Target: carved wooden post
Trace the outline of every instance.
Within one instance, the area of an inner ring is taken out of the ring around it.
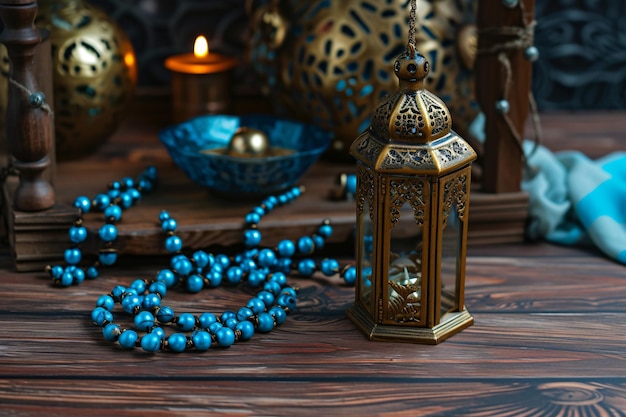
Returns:
[[[478,4],[477,22],[479,37],[475,69],[476,91],[477,99],[485,115],[486,121],[485,131],[486,135],[483,160],[483,191],[493,193],[516,192],[520,190],[523,168],[523,154],[521,143],[524,133],[524,126],[528,116],[531,81],[532,59],[537,56],[527,55],[531,50],[534,28],[534,0],[496,0],[487,2],[483,1]]]
[[[35,48],[41,41],[41,34],[34,24],[38,6],[35,0],[0,0],[0,15],[5,27],[0,37],[0,42],[6,45],[12,65],[9,86],[7,116],[7,133],[8,149],[13,159],[13,165],[19,172],[21,178],[13,199],[15,209],[23,211],[38,211],[50,208],[55,204],[55,195],[53,187],[43,176],[43,172],[50,164],[49,153],[52,148],[52,112],[36,81],[34,62]]]

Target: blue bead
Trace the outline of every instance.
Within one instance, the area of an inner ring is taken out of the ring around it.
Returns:
[[[357,179],[356,175],[352,174],[346,176],[346,193],[350,195],[354,195],[356,194],[357,186]]]
[[[167,269],[163,269],[159,271],[158,272],[156,277],[157,281],[162,282],[169,288],[173,287],[178,281],[178,279],[174,273],[171,270]]]
[[[124,331],[123,331],[119,337],[118,343],[124,348],[127,349],[133,349],[135,346],[138,337],[137,333],[133,330],[129,329]]]
[[[227,281],[232,284],[236,284],[240,282],[243,275],[243,269],[237,266],[234,266],[227,269],[226,275]]]
[[[101,194],[96,195],[93,201],[93,204],[98,210],[102,211],[111,204],[111,200],[109,196],[101,193]]]
[[[149,293],[151,294],[146,294],[143,299],[142,304],[143,309],[147,310],[151,310],[161,305],[161,299],[157,294]]]
[[[166,220],[170,218],[170,214],[167,211],[163,210],[159,215],[159,221],[162,223]]]
[[[196,267],[200,269],[204,269],[205,267],[209,268],[211,267],[213,262],[214,262],[214,258],[212,254],[210,255],[205,252],[201,250],[200,250],[193,253],[192,257],[196,264]]]
[[[117,252],[114,250],[101,250],[98,255],[98,259],[100,263],[107,266],[111,266],[112,265],[116,262],[117,258]]]
[[[62,275],[58,281],[62,287],[67,287],[73,284],[73,276],[71,272],[65,271]]]
[[[127,191],[133,200],[133,204],[141,199],[141,193],[136,188],[132,188]]]
[[[237,324],[238,324],[238,320],[236,318],[232,317],[222,322],[225,324],[223,325],[229,328],[234,330]]]
[[[109,189],[112,190],[119,190],[123,187],[122,186],[121,182],[117,181],[112,181],[109,185]]]
[[[497,111],[501,114],[505,114],[509,112],[510,109],[510,105],[508,101],[504,99],[503,99],[496,101],[495,107]]]
[[[289,199],[286,194],[283,194],[278,196],[278,201],[280,205],[284,205],[288,203],[289,201]]]
[[[277,304],[281,307],[282,307],[291,311],[295,310],[296,304],[296,298],[294,297],[290,294],[282,294],[278,297]]]
[[[241,321],[235,326],[235,331],[238,331],[240,335],[239,339],[243,341],[245,341],[251,339],[254,334],[255,328],[254,330],[254,326],[251,322],[247,321]]]
[[[314,243],[314,248],[318,250],[322,249],[324,247],[325,243],[325,241],[323,237],[317,234],[315,234],[311,236],[311,237]]]
[[[91,266],[87,268],[86,273],[86,277],[90,279],[94,279],[98,277],[99,275],[97,268],[95,266]]]
[[[168,306],[164,306],[160,307],[156,314],[156,317],[159,322],[164,324],[169,323],[175,318],[175,314],[173,310],[173,309]]]
[[[295,253],[296,248],[294,243],[290,240],[283,240],[278,244],[277,248],[278,254],[281,257],[290,257],[294,255]]]
[[[279,259],[278,259],[277,263],[274,269],[276,272],[280,272],[286,274],[290,273],[292,265],[292,261],[291,258],[281,258]]]
[[[185,255],[180,255],[172,258],[171,263],[172,268],[181,276],[186,276],[190,274],[193,270],[193,265],[191,261]]]
[[[208,329],[210,333],[215,335],[223,326],[223,324],[219,322],[214,322],[209,325],[207,329]]]
[[[111,205],[107,207],[106,207],[104,211],[104,216],[107,221],[111,220],[114,222],[119,222],[122,216],[122,210],[119,206],[115,205]]]
[[[142,176],[144,176],[152,181],[155,181],[157,178],[157,171],[156,167],[152,166],[149,166],[143,171]]]
[[[196,321],[195,317],[193,314],[189,313],[183,313],[178,317],[177,324],[178,328],[182,330],[183,331],[190,331],[195,327]]]
[[[255,213],[260,216],[264,216],[266,214],[264,209],[262,207],[258,206],[257,206],[252,209],[253,214],[254,213]]]
[[[172,231],[171,232],[175,231],[177,227],[177,223],[175,219],[171,218],[164,220],[161,226],[163,231],[168,232]]]
[[[154,327],[150,332],[150,334],[152,334],[156,336],[161,340],[164,340],[166,335],[164,329],[160,327]]]
[[[98,326],[102,327],[109,323],[113,322],[113,314],[105,308],[101,307],[97,307],[92,311],[91,318],[93,323]]]
[[[112,323],[106,325],[103,329],[103,335],[105,339],[106,340],[110,342],[115,342],[118,338],[121,333],[121,330],[119,325]]]
[[[64,271],[64,269],[63,267],[59,265],[54,265],[56,266],[52,266],[50,270],[50,273],[53,278],[60,278],[62,275]]]
[[[83,282],[85,278],[85,273],[81,268],[77,268],[72,271],[73,281],[75,284],[79,284]]]
[[[179,252],[182,248],[182,240],[177,236],[167,236],[165,244],[165,248],[168,252],[172,253]]]
[[[313,253],[315,246],[313,240],[310,236],[302,236],[298,241],[298,245],[297,243],[299,253],[306,255]]]
[[[354,285],[356,281],[357,274],[356,273],[356,267],[352,266],[351,266],[347,269],[346,269],[343,275],[344,281],[345,279],[346,284],[350,285]]]
[[[538,49],[536,46],[532,45],[533,46],[530,46],[524,50],[524,57],[530,62],[534,62],[538,60],[540,54]]]
[[[274,281],[270,281],[265,283],[263,289],[270,292],[275,295],[279,294],[282,288],[277,282]]]
[[[90,211],[91,207],[91,202],[89,198],[85,196],[80,196],[75,199],[74,203],[74,207],[76,207],[80,209],[83,213],[87,213]]]
[[[331,276],[339,272],[339,264],[336,259],[326,258],[321,261],[320,268],[323,274],[327,276]]]
[[[254,270],[249,273],[248,280],[249,285],[253,286],[254,287],[258,287],[265,280],[267,275],[265,271],[261,270]]]
[[[281,287],[285,286],[287,282],[287,278],[285,274],[281,272],[275,272],[277,273],[273,273],[269,279],[269,281],[278,283]]]
[[[120,190],[116,189],[112,189],[112,190],[107,191],[106,195],[113,201],[117,199],[120,195],[121,194]]]
[[[138,296],[136,295],[127,295],[121,300],[121,305],[124,311],[129,314],[134,314],[135,311],[141,307],[141,302]]]
[[[127,189],[133,187],[134,185],[134,181],[130,176],[129,178],[128,176],[121,179],[120,183],[122,187]]]
[[[249,272],[257,269],[257,264],[251,259],[245,259],[241,261],[240,265],[241,269],[245,272]]]
[[[212,270],[206,275],[206,277],[209,281],[209,285],[212,287],[217,287],[221,284],[222,280],[222,271]]]
[[[196,274],[192,274],[187,278],[185,283],[186,285],[187,290],[191,293],[196,293],[200,292],[203,288],[204,284],[204,280],[203,279],[200,275]]]
[[[275,299],[274,295],[270,292],[266,291],[262,291],[257,294],[257,298],[264,302],[265,306],[268,307],[272,306],[274,303]]]
[[[167,287],[165,283],[160,281],[156,281],[151,283],[148,289],[151,293],[157,294],[162,298],[166,296],[167,292]]]
[[[184,351],[187,345],[187,339],[185,335],[181,333],[173,333],[168,339],[168,346],[170,350],[174,352],[179,353]]]
[[[266,333],[270,331],[274,328],[274,320],[272,316],[268,313],[264,312],[258,315],[258,321],[257,330],[262,333]]]
[[[290,192],[294,199],[297,198],[301,195],[301,191],[300,187],[293,187],[290,191]]]
[[[245,246],[250,247],[259,245],[262,239],[261,234],[257,229],[248,229],[244,231],[244,235],[243,242]]]
[[[223,269],[225,269],[229,267],[230,265],[230,261],[229,257],[223,254],[220,254],[216,256],[216,263],[222,266]]]
[[[70,241],[74,243],[80,243],[84,241],[87,237],[87,230],[85,227],[81,226],[72,226],[69,230],[68,234],[69,236]]]
[[[237,320],[242,321],[247,320],[254,315],[254,313],[250,308],[246,307],[241,307],[236,314],[236,316]]]
[[[210,334],[208,332],[199,330],[194,332],[191,337],[194,346],[196,350],[201,351],[205,351],[209,349],[212,343]]]
[[[152,313],[148,311],[140,311],[134,318],[134,323],[137,330],[144,331],[149,331],[153,327],[155,323],[155,319]]]
[[[255,298],[250,299],[247,304],[246,307],[250,308],[255,314],[258,314],[265,311],[265,303],[261,300],[259,298],[253,297]]]
[[[120,195],[120,205],[125,209],[130,208],[133,204],[134,201],[132,196],[131,193],[126,192],[122,192]]]
[[[270,205],[275,206],[279,203],[277,197],[275,196],[268,196],[265,202],[266,205]]]
[[[157,352],[161,347],[162,338],[158,335],[153,333],[149,333],[144,335],[141,339],[140,343],[141,347],[144,351],[152,353]]]
[[[111,292],[112,297],[116,300],[119,301],[125,293],[126,291],[126,287],[119,285],[118,285],[114,287]]]
[[[312,276],[316,269],[316,267],[315,263],[313,259],[307,258],[308,259],[303,259],[298,262],[298,272],[302,275],[306,277]]]
[[[252,212],[250,213],[248,213],[245,218],[245,222],[248,224],[257,224],[260,222],[261,218],[261,217],[258,213]]]
[[[280,295],[285,294],[289,295],[295,298],[297,297],[297,293],[294,288],[287,286],[285,286],[285,287],[281,289]]]
[[[225,348],[233,345],[235,341],[235,334],[233,330],[227,327],[222,327],[215,334],[218,345]]]
[[[137,294],[139,294],[144,293],[147,287],[147,286],[146,282],[142,279],[136,279],[130,284],[129,288],[137,290]]]
[[[236,313],[233,311],[224,311],[220,316],[220,321],[223,323],[227,320],[231,318],[236,318]]]
[[[273,317],[276,323],[276,325],[281,325],[286,320],[287,314],[283,308],[275,306],[276,307],[272,307],[269,311],[269,314]]]
[[[146,192],[150,192],[153,188],[153,184],[148,180],[142,178],[142,179],[139,180],[138,187],[141,188],[142,191]]]
[[[277,258],[276,255],[273,250],[269,249],[264,249],[259,252],[258,257],[258,264],[262,267],[266,267],[270,268],[274,266],[277,262]]]
[[[69,248],[65,250],[64,254],[64,258],[66,263],[72,265],[78,264],[81,260],[82,256],[82,252],[77,248]]]
[[[111,295],[106,294],[99,297],[96,303],[97,307],[102,307],[109,311],[112,311],[115,305],[115,301]]]

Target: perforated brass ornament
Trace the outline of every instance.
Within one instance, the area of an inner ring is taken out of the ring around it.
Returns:
[[[346,314],[371,340],[412,342],[436,344],[474,323],[464,304],[465,259],[468,227],[468,213],[471,176],[471,163],[478,155],[452,128],[452,118],[449,110],[443,101],[425,88],[425,79],[430,69],[429,60],[416,51],[414,43],[410,42],[403,53],[397,57],[393,69],[399,81],[398,88],[381,99],[372,116],[370,126],[351,144],[350,153],[357,159],[356,226],[357,272],[355,301]]]
[[[52,45],[56,150],[59,159],[80,157],[92,152],[105,142],[118,126],[122,115],[134,91],[137,78],[135,56],[132,46],[124,33],[104,12],[79,0],[41,0],[36,24],[49,30]]]
[[[336,151],[345,152],[355,137],[369,125],[369,117],[380,97],[398,87],[396,78],[389,75],[388,68],[406,45],[405,32],[409,10],[409,2],[405,0],[373,1],[358,1],[340,0],[322,1],[282,0],[258,8],[253,16],[250,43],[250,62],[263,81],[265,90],[289,116],[316,124],[335,133],[336,137],[333,147]],[[460,55],[467,42],[458,40],[459,30],[473,19],[473,0],[433,1],[419,0],[417,10],[418,29],[416,35],[417,48],[431,61],[431,73],[426,85],[437,93],[447,104],[454,116],[455,129],[463,133],[479,112],[474,100],[471,69],[463,64]]]

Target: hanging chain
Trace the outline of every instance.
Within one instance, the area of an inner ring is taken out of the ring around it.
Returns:
[[[410,7],[409,24],[409,38],[408,43],[414,46],[416,45],[415,35],[416,31],[416,4],[417,0],[410,0],[411,8]]]

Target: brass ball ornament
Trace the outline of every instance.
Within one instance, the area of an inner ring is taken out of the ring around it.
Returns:
[[[389,68],[407,43],[404,37],[410,10],[409,1],[393,0],[385,2],[355,2],[344,0],[274,0],[259,6],[251,16],[251,27],[248,52],[250,64],[261,80],[263,90],[274,100],[279,114],[317,125],[336,134],[331,149],[337,155],[345,155],[355,136],[369,126],[369,118],[379,99],[387,93],[397,88],[397,79],[389,74]],[[465,135],[479,112],[473,92],[472,62],[476,31],[464,29],[473,22],[475,0],[449,1],[418,0],[416,45],[430,63],[430,75],[426,81],[427,87],[443,99],[453,115],[456,130]],[[279,14],[283,19],[267,18]],[[287,30],[290,36],[282,36]]]
[[[56,151],[58,159],[70,159],[84,156],[93,152],[108,139],[118,126],[124,112],[134,92],[137,80],[136,56],[128,38],[106,13],[81,0],[40,0],[36,25],[50,31],[52,50]]]
[[[269,155],[271,151],[269,140],[266,134],[260,130],[246,127],[240,127],[235,132],[229,142],[226,152],[227,155],[235,157],[264,157]]]

